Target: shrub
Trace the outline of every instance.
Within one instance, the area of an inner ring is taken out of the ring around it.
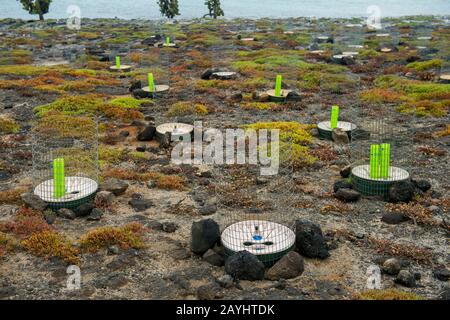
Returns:
[[[151,99],[137,99],[130,97],[119,97],[121,98],[116,98],[109,101],[109,103],[111,106],[123,108],[128,109],[137,109],[143,105],[145,103],[153,103]]]
[[[400,102],[406,98],[402,95],[396,92],[389,89],[379,88],[374,88],[372,89],[366,90],[361,93],[361,99],[366,102],[371,103],[395,103]]]
[[[420,296],[413,293],[401,291],[394,289],[388,289],[384,290],[369,290],[360,292],[355,295],[355,299],[362,300],[423,300],[424,298]]]
[[[50,227],[44,218],[41,212],[26,208],[20,208],[17,213],[13,221],[0,224],[0,231],[12,233],[20,237],[26,237],[38,232],[49,231]]]
[[[25,192],[27,190],[24,188],[15,188],[17,189],[13,189],[0,191],[0,204],[17,204],[21,202],[21,194]]]
[[[423,61],[418,61],[410,63],[406,66],[408,68],[418,72],[425,71],[432,69],[436,69],[441,67],[443,63],[444,62],[440,59],[431,59],[433,60]]]
[[[6,254],[6,253],[11,252],[20,247],[20,244],[12,237],[4,233],[0,232],[0,257],[1,257]]]
[[[12,133],[16,133],[19,131],[20,127],[14,120],[10,119],[0,116],[0,133],[8,134]]]
[[[142,236],[146,230],[140,223],[131,223],[121,227],[103,227],[89,231],[88,233],[81,237],[79,243],[82,250],[88,252],[95,252],[102,248],[104,248],[113,245],[117,245],[124,249],[130,248],[139,249],[144,248],[144,243]]]
[[[170,107],[166,115],[170,117],[179,116],[194,115],[198,116],[207,115],[208,113],[208,109],[203,104],[199,104],[188,102],[177,102]]]
[[[60,258],[64,261],[69,264],[79,264],[80,260],[78,256],[79,251],[72,243],[67,240],[62,236],[52,231],[43,231],[45,232],[36,233],[21,242],[22,246],[33,255],[47,259],[54,257]]]
[[[67,115],[88,114],[95,114],[99,109],[102,104],[104,104],[103,99],[97,95],[89,94],[90,95],[74,96],[64,96],[49,104],[36,107],[35,111],[38,116],[44,116],[51,112],[59,112]]]
[[[317,162],[317,158],[312,155],[307,144],[311,143],[312,139],[312,134],[308,131],[315,127],[314,125],[300,124],[296,122],[261,122],[243,126],[246,129],[258,130],[265,129],[269,130],[276,129],[280,130],[280,134],[279,157],[280,163],[294,167],[295,169],[299,169]]]

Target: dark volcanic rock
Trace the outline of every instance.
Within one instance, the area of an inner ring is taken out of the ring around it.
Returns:
[[[104,190],[112,192],[115,196],[118,196],[124,194],[128,187],[129,186],[127,182],[115,178],[111,178],[106,181],[101,185],[101,189]]]
[[[97,208],[94,208],[91,212],[89,216],[87,218],[88,221],[97,221],[101,219],[103,215],[103,211]]]
[[[53,211],[49,210],[46,210],[44,213],[44,218],[49,225],[53,224],[54,223],[56,219],[56,215]]]
[[[223,266],[225,261],[223,257],[212,249],[208,249],[208,251],[203,255],[203,259],[212,265],[217,266]]]
[[[301,95],[294,91],[290,91],[287,95],[286,97],[286,101],[300,101],[301,99]]]
[[[401,213],[395,212],[386,212],[388,213],[384,213],[381,219],[381,221],[385,222],[385,223],[394,225],[399,224],[406,221],[410,220],[409,218]]]
[[[415,188],[412,182],[408,181],[400,181],[392,184],[392,185],[389,189],[389,200],[392,202],[407,202],[411,201],[414,196],[415,192]]]
[[[137,136],[137,140],[140,141],[149,141],[153,140],[154,137],[156,132],[156,127],[152,125],[148,125],[150,126],[146,126]]]
[[[137,80],[132,82],[129,88],[129,92],[132,92],[137,89],[142,89],[142,82],[139,80]]]
[[[36,210],[41,211],[45,210],[47,207],[47,203],[44,201],[38,196],[32,193],[24,193],[20,195],[22,200],[25,204],[25,206]]]
[[[429,181],[425,180],[419,180],[415,181],[412,181],[415,186],[420,190],[423,192],[425,192],[431,189],[431,185]]]
[[[302,256],[295,252],[296,251],[292,251],[283,257],[268,270],[266,274],[266,278],[270,280],[289,279],[294,278],[302,274],[304,270],[304,262]]]
[[[394,258],[390,258],[390,259],[385,260],[382,266],[382,271],[387,274],[392,275],[397,275],[399,272],[401,268],[401,263],[398,259]]]
[[[361,195],[360,194],[360,193],[355,190],[343,188],[341,188],[335,193],[335,197],[343,201],[348,202],[353,202],[358,201]]]
[[[193,222],[191,229],[191,249],[194,253],[199,254],[203,254],[209,249],[213,247],[220,239],[220,230],[218,224],[214,220],[210,219],[207,219],[196,222]]]
[[[440,268],[433,271],[433,276],[437,279],[441,281],[448,281],[450,278],[450,272],[448,269],[444,268]]]
[[[144,99],[150,97],[150,94],[147,92],[141,89],[135,89],[134,91],[133,89],[132,95],[137,99]]]
[[[201,79],[205,80],[209,80],[213,74],[213,73],[221,71],[218,69],[207,69],[204,71],[203,72],[201,76]]]
[[[114,199],[114,195],[112,192],[108,191],[99,191],[96,195],[95,200],[94,202],[98,205],[107,206],[111,205]]]
[[[416,280],[413,274],[407,270],[401,270],[398,274],[396,280],[395,278],[395,282],[404,286],[409,287],[415,287],[416,285]]]
[[[257,280],[261,280],[264,278],[264,274],[265,270],[264,265],[256,256],[247,251],[240,251],[227,259],[225,263],[225,271],[235,279],[244,280],[248,280],[252,281]]]
[[[73,210],[76,216],[79,217],[84,217],[90,215],[93,209],[94,209],[94,205],[91,203],[86,203],[77,207]]]
[[[340,170],[340,173],[341,177],[346,178],[348,178],[350,176],[351,170],[352,169],[351,165],[349,165],[345,167]]]
[[[153,202],[150,200],[148,199],[134,198],[129,201],[129,205],[135,210],[133,211],[139,212],[144,211],[153,206],[154,206]]]
[[[219,294],[221,290],[221,288],[218,284],[214,283],[209,283],[211,284],[203,285],[197,288],[197,298],[200,300],[212,300],[216,298]]]
[[[70,219],[72,220],[76,218],[76,214],[71,210],[66,208],[62,208],[57,211],[58,216],[68,219]]]
[[[352,184],[348,182],[345,180],[339,180],[335,182],[333,186],[333,191],[336,192],[340,189],[342,188],[345,189],[352,189]]]
[[[323,236],[321,228],[317,225],[307,220],[296,220],[296,250],[301,254],[307,257],[311,258],[315,258],[324,259],[330,256]]]
[[[199,208],[199,213],[202,215],[209,215],[214,214],[217,210],[217,200],[214,198],[210,198],[212,199],[207,199],[203,206]]]

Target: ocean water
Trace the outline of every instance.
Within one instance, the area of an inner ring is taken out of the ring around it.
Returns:
[[[254,18],[268,17],[272,18],[303,17],[358,17],[367,16],[367,8],[372,5],[377,5],[380,9],[381,17],[389,17],[413,15],[450,15],[450,0],[221,0],[226,17],[231,18],[239,17]],[[68,8],[73,4],[80,8],[82,18],[111,18],[136,19],[140,18],[151,19],[161,18],[156,0],[54,0],[51,5],[50,12],[46,17],[51,18],[65,18],[69,17]],[[181,18],[189,19],[203,16],[207,11],[204,0],[179,0]],[[0,0],[0,18],[13,18],[32,19],[33,17],[23,10],[20,3],[16,0]]]

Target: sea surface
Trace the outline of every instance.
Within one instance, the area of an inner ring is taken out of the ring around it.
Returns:
[[[302,17],[328,17],[333,18],[364,17],[368,16],[367,10],[369,6],[375,5],[380,8],[381,17],[390,17],[414,15],[450,15],[450,0],[221,0],[227,18],[245,17],[250,18],[259,18],[266,17],[275,18]],[[79,7],[81,14],[81,18],[112,18],[116,17],[126,19],[156,19],[161,17],[159,11],[157,0],[53,0],[48,18],[65,18],[69,17],[68,9],[74,5]],[[207,11],[204,0],[179,0],[180,14],[179,18],[189,19],[203,16]],[[0,18],[13,18],[32,19],[33,17],[23,10],[19,1],[15,0],[0,0]]]

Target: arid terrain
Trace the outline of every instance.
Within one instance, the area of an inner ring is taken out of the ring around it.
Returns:
[[[412,17],[384,20],[382,30],[368,30],[359,19],[219,20],[192,20],[163,25],[141,20],[84,19],[80,30],[68,30],[64,21],[30,22],[12,19],[0,20],[0,299],[449,299],[450,262],[449,258],[450,158],[450,23],[444,17]],[[33,195],[33,128],[39,122],[60,123],[68,130],[77,131],[76,115],[87,115],[98,121],[98,172],[101,191],[91,203],[72,210],[53,211]],[[264,278],[251,281],[227,275],[224,250],[216,240],[201,250],[192,235],[192,222],[212,218],[222,231],[235,216],[263,214],[294,229],[297,219],[319,227],[310,243],[320,254],[308,252],[297,246],[284,271],[268,269]],[[170,161],[172,145],[155,138],[155,127],[166,122],[193,123],[201,120],[204,128],[280,129],[282,141],[288,146],[289,160],[282,164],[278,176],[260,176],[256,165],[176,165]],[[380,118],[389,128],[403,128],[393,162],[407,169],[414,181],[408,182],[406,199],[385,199],[338,191],[349,188],[349,166],[360,160],[365,150],[358,150],[354,141],[340,135],[335,141],[320,139],[316,124],[329,119],[331,105],[340,105],[340,119],[359,125]],[[283,76],[283,88],[293,90],[286,102],[270,102],[266,91],[273,88],[278,74]],[[151,71],[157,84],[170,85],[170,92],[150,98],[142,90]],[[82,285],[78,291],[67,289],[68,265],[79,265]],[[378,266],[381,271],[381,290],[367,290],[368,269]],[[117,56],[132,69],[125,72],[110,72]],[[232,79],[218,79],[212,74],[217,71],[236,72]],[[161,47],[167,36],[175,47]]]

